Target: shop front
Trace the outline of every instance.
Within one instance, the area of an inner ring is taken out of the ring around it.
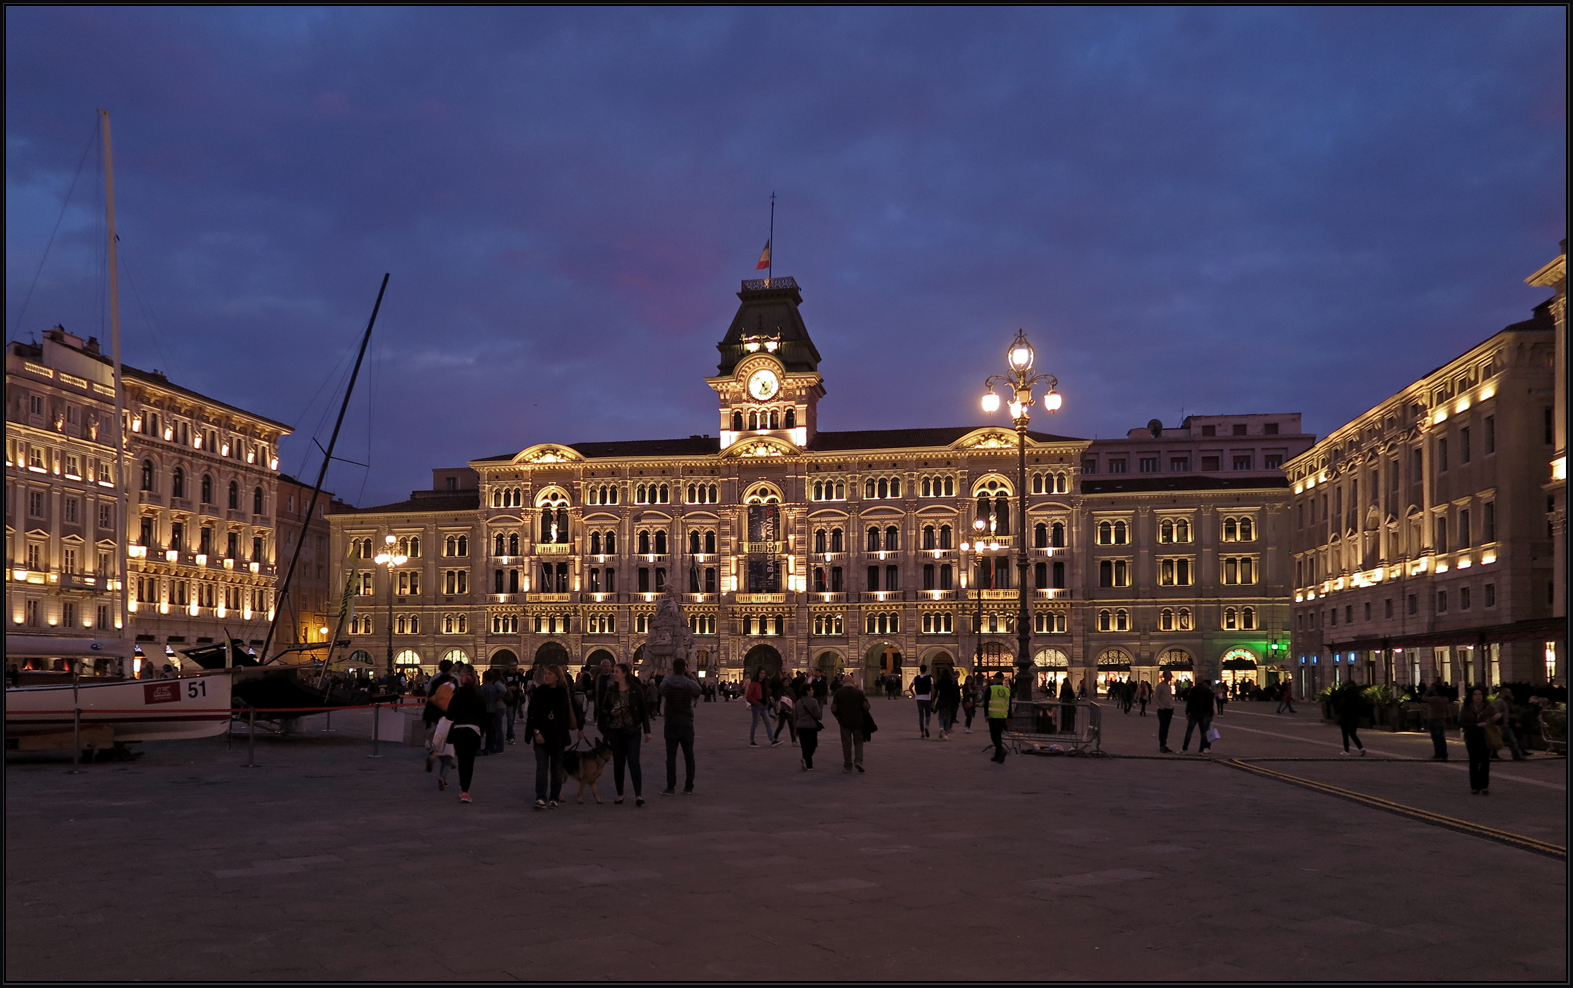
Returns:
[[[1130,653],[1123,648],[1107,648],[1098,656],[1096,674],[1097,689],[1100,695],[1107,695],[1111,686],[1130,681],[1132,662]]]

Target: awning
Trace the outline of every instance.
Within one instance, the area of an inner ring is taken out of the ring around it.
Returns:
[[[1377,651],[1385,649],[1400,649],[1455,646],[1479,646],[1516,641],[1567,641],[1567,620],[1558,618],[1523,621],[1477,628],[1399,636],[1384,639],[1368,638],[1356,639],[1340,642],[1326,642],[1325,647],[1331,651]]]

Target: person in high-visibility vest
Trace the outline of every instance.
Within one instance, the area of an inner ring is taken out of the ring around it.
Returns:
[[[995,751],[992,760],[997,763],[1004,763],[1006,754],[1002,738],[1010,711],[1011,691],[1004,683],[1003,672],[995,672],[985,694],[985,714]]]

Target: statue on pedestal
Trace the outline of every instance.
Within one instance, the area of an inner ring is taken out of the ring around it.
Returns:
[[[648,639],[644,643],[640,668],[636,670],[641,679],[647,681],[657,675],[669,674],[672,660],[682,658],[687,662],[691,675],[694,668],[693,637],[683,614],[679,595],[674,587],[669,586],[667,590],[658,600],[656,612],[652,620]]]

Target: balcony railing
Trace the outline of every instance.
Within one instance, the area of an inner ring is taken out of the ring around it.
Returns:
[[[778,554],[783,551],[784,542],[776,541],[768,541],[766,542],[746,542],[740,543],[741,551],[745,554]]]
[[[734,595],[736,603],[743,604],[778,604],[786,602],[786,593],[738,593]]]
[[[534,543],[534,552],[539,555],[572,554],[574,551],[574,542],[566,543]]]
[[[570,603],[574,595],[570,593],[546,592],[536,592],[528,595],[528,599],[532,602],[549,603]]]

